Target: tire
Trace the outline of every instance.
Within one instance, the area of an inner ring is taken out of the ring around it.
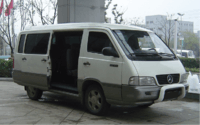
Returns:
[[[143,108],[147,108],[152,105],[154,104],[152,103],[148,104],[140,105],[137,107]]]
[[[104,115],[109,107],[109,105],[106,101],[104,94],[101,88],[101,87],[94,85],[90,86],[89,87],[86,91],[85,96],[85,106],[88,111],[92,114],[97,115]]]
[[[28,87],[27,85],[26,89],[28,97],[33,100],[37,100],[40,99],[43,93],[43,91],[39,89],[32,87]]]

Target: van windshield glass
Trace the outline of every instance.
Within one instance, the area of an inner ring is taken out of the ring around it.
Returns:
[[[130,52],[132,54],[140,56],[141,54],[142,56],[147,55],[161,56],[173,56],[174,58],[174,55],[170,50],[163,42],[158,36],[153,33],[149,32],[142,31],[124,30],[114,30],[115,33],[118,37],[123,43],[125,46],[125,43],[127,47],[126,47]]]

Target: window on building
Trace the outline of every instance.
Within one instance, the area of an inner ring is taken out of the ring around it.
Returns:
[[[162,30],[162,28],[158,28],[158,30]]]
[[[146,24],[149,24],[149,21],[147,21]]]
[[[25,53],[28,54],[46,54],[47,52],[48,45],[50,33],[42,33],[40,34],[31,34],[27,35],[27,38],[25,48]]]
[[[153,23],[153,21],[150,21],[150,23]]]
[[[25,38],[25,34],[23,34],[20,36],[20,40],[18,49],[18,53],[23,53],[23,49]]]
[[[90,32],[89,34],[88,45],[88,49],[87,47],[88,52],[97,53],[101,54],[104,47],[112,47],[114,50],[114,48],[108,36],[107,35],[107,34],[100,32]]]

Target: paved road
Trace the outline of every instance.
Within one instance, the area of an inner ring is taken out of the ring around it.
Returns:
[[[78,103],[74,101],[65,98],[65,96],[47,92],[46,91],[39,101],[33,101],[28,98],[25,91],[23,87],[16,84],[12,82],[6,82],[0,81],[0,124],[199,124],[199,102],[194,100],[184,99],[177,101],[169,101],[155,104],[148,108],[143,109],[136,107],[129,107],[111,106],[106,116],[95,116],[85,112],[84,108]]]

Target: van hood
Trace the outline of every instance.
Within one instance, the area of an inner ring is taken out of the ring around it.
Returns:
[[[172,60],[168,61],[134,61],[132,62],[135,66],[137,70],[139,76],[151,76],[155,77],[156,75],[167,74],[182,74],[186,72],[182,64],[179,60]]]

